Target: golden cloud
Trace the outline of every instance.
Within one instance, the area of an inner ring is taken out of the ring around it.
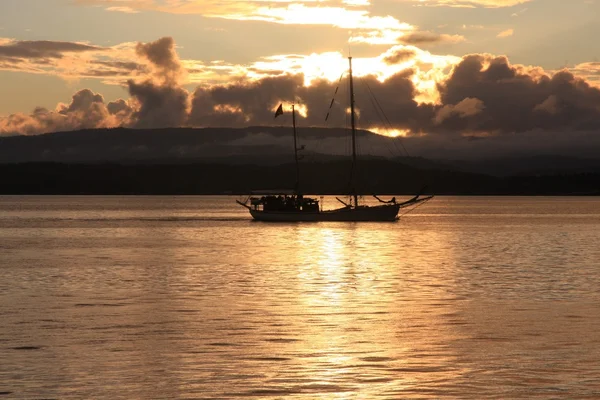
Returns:
[[[96,46],[83,42],[29,41],[20,41],[2,38],[0,42],[0,70],[17,71],[37,74],[56,75],[68,80],[86,78],[98,78],[109,84],[121,83],[125,79],[131,78],[147,72],[144,64],[133,60],[139,59],[135,53],[135,43],[125,43],[110,47],[104,47]]]
[[[459,35],[440,34],[432,32],[408,31],[410,32],[390,29],[383,29],[376,31],[360,32],[353,35],[348,42],[353,43],[363,43],[381,45],[393,45],[399,43],[413,45],[428,45],[446,43],[458,43],[466,40],[465,36]]]
[[[147,127],[204,126],[243,126],[273,123],[271,108],[282,102],[300,101],[300,115],[306,125],[318,126],[324,119],[319,110],[329,103],[340,75],[346,71],[348,62],[342,54],[335,52],[308,55],[286,54],[267,57],[247,65],[235,65],[220,61],[202,63],[191,60],[180,62],[173,38],[166,37],[150,43],[125,44],[111,48],[97,48],[88,44],[0,41],[6,48],[3,54],[19,55],[22,60],[34,62],[38,59],[59,60],[70,57],[68,50],[78,49],[93,64],[116,65],[120,49],[130,52],[145,69],[136,81],[130,79],[127,84],[131,98],[106,104],[102,96],[87,89],[77,92],[69,104],[59,104],[54,111],[38,108],[28,115],[18,113],[0,119],[0,134],[33,133],[94,127],[124,126]],[[436,135],[455,137],[462,135],[490,138],[542,130],[549,131],[581,132],[596,131],[600,125],[600,90],[565,70],[550,74],[538,67],[511,64],[506,57],[486,54],[473,54],[462,57],[435,55],[413,46],[397,45],[375,57],[354,57],[354,76],[364,78],[356,82],[359,91],[366,88],[392,110],[388,123],[396,135],[432,137]],[[193,77],[190,67],[198,69],[207,80],[192,93],[183,87],[186,70]],[[368,104],[358,102],[358,114],[366,124],[375,120],[377,111],[369,111]],[[592,73],[600,69],[599,62],[579,64],[578,69]],[[210,84],[211,75],[217,73],[230,77],[225,84]],[[338,116],[343,117],[344,107],[336,107]],[[377,130],[387,124],[376,124],[370,128]]]
[[[496,36],[499,38],[504,38],[508,37],[513,36],[514,32],[514,30],[512,29],[508,29],[501,32]]]
[[[55,42],[32,45],[31,43],[0,39],[0,70],[16,71],[58,76],[66,80],[89,78],[101,80],[104,84],[125,85],[129,80],[152,79],[157,76],[170,82],[208,86],[237,81],[258,81],[265,78],[289,75],[302,75],[306,87],[320,80],[335,82],[347,69],[347,59],[341,52],[328,52],[308,54],[283,54],[268,56],[247,64],[234,64],[223,61],[179,60],[173,49],[175,45],[170,38],[162,38],[170,41],[171,45],[158,47],[169,51],[165,53],[145,51],[147,45],[128,42],[111,47],[98,47],[83,43]],[[435,102],[437,98],[436,85],[450,67],[461,59],[453,56],[436,55],[411,45],[396,45],[376,57],[354,57],[354,72],[356,76],[372,76],[382,82],[401,71],[408,70],[413,71],[413,81],[418,91],[417,95],[420,102]],[[36,47],[56,49],[50,53],[44,52]],[[14,49],[26,49],[31,53],[16,53]],[[167,61],[158,64],[158,59]]]
[[[510,7],[529,2],[534,0],[404,0],[414,2],[424,6],[439,6],[458,7],[471,8],[480,7],[493,8]]]
[[[226,1],[212,0],[76,0],[77,4],[105,6],[108,11],[135,12],[152,10],[161,12],[177,14],[198,14],[206,17],[245,21],[262,21],[270,23],[289,25],[314,25],[327,26],[355,31],[354,41],[376,44],[396,44],[403,33],[415,30],[413,26],[388,15],[384,16],[373,15],[369,10],[370,0],[330,0],[326,2],[319,0],[305,0],[301,1],[283,0],[268,1],[264,0],[241,1],[237,0]]]
[[[569,68],[569,71],[580,77],[584,78],[589,84],[600,88],[600,62],[596,61],[594,62],[589,62],[581,63],[572,68]]]
[[[105,9],[108,11],[120,12],[125,13],[138,13],[141,11],[125,6],[112,6],[114,7],[109,7]]]

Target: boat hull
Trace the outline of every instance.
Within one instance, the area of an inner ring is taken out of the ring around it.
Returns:
[[[346,207],[334,210],[314,212],[292,211],[268,211],[249,209],[250,213],[255,220],[267,222],[317,222],[321,221],[342,222],[387,222],[396,221],[400,206],[396,204],[372,206],[360,206],[356,208]]]

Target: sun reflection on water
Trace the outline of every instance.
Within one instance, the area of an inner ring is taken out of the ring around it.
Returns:
[[[454,279],[452,268],[454,256],[448,243],[453,241],[443,230],[425,229],[417,234],[409,227],[395,225],[393,230],[377,224],[307,227],[298,228],[298,241],[307,251],[302,253],[303,267],[299,275],[302,296],[299,300],[310,317],[310,347],[319,354],[327,368],[314,379],[347,381],[349,375],[370,388],[361,387],[360,392],[375,395],[388,392],[393,395],[423,383],[464,375],[467,371],[447,369],[433,370],[425,365],[452,365],[456,356],[449,351],[451,343],[464,335],[464,330],[453,330],[447,319],[460,320],[453,293],[449,290]],[[311,362],[307,367],[319,371]],[[435,353],[424,349],[439,348]],[[410,230],[405,234],[401,233],[404,228]]]

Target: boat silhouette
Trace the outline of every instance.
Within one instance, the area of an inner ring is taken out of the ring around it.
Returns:
[[[378,200],[380,204],[374,205],[359,204],[359,196],[363,196],[356,189],[354,182],[355,168],[357,159],[356,142],[356,121],[353,78],[352,71],[352,57],[348,57],[349,65],[350,110],[352,149],[351,187],[347,195],[351,198],[348,202],[336,197],[343,207],[330,210],[323,210],[322,205],[317,198],[305,196],[299,191],[300,172],[298,151],[304,149],[297,144],[295,105],[292,105],[292,115],[294,142],[294,152],[296,167],[296,181],[294,190],[253,191],[244,201],[235,200],[239,204],[248,209],[251,215],[255,220],[269,222],[311,222],[324,221],[375,222],[396,221],[401,209],[415,206],[432,199],[434,195],[421,196],[421,192],[405,202],[397,202],[395,198],[385,201],[373,193],[373,197]],[[275,118],[284,113],[282,103],[275,112]]]

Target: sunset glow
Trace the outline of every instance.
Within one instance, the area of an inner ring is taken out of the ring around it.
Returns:
[[[382,128],[375,126],[366,128],[368,130],[372,132],[383,136],[394,137],[405,137],[409,135],[411,131],[407,130],[393,129],[388,129]]]
[[[26,4],[5,9],[0,18],[0,75],[6,95],[0,100],[0,134],[32,134],[89,127],[186,125],[184,126],[271,124],[269,106],[298,103],[298,115],[306,125],[321,125],[336,88],[342,91],[334,98],[331,113],[344,113],[343,98],[347,95],[348,55],[352,56],[353,75],[359,95],[357,113],[376,133],[383,133],[383,127],[370,121],[380,120],[369,98],[374,95],[392,117],[391,135],[400,136],[449,129],[457,134],[527,131],[562,126],[564,131],[595,125],[577,123],[583,118],[571,110],[577,107],[586,119],[596,121],[590,110],[598,110],[596,88],[600,86],[597,62],[585,46],[563,46],[562,50],[545,52],[540,41],[557,17],[573,35],[595,25],[586,23],[599,5],[591,2],[574,3],[515,0],[402,0],[395,2],[360,0],[281,0],[277,1],[157,0],[79,0],[63,5],[53,1],[35,3],[38,10],[57,22],[52,28],[41,22],[37,30],[10,22],[26,11]],[[502,104],[516,104],[527,99],[523,120],[506,126]],[[86,35],[75,36],[62,25],[85,32],[85,20],[91,17],[115,28],[111,33],[92,30]],[[559,84],[546,85],[551,79],[576,89],[577,99],[566,97]],[[545,16],[550,26],[531,18],[549,9],[551,3],[556,10]],[[595,35],[591,32],[568,40],[582,44]],[[517,84],[529,85],[531,96],[523,97]],[[61,18],[69,13],[80,17],[64,22]],[[557,119],[548,125],[541,112]],[[55,28],[51,39],[42,33]],[[141,29],[148,26],[156,27],[156,33]],[[540,32],[525,37],[524,32]]]
[[[600,231],[600,0],[0,0],[0,338],[1,344],[0,399],[324,399],[600,399],[600,255],[597,236]]]

